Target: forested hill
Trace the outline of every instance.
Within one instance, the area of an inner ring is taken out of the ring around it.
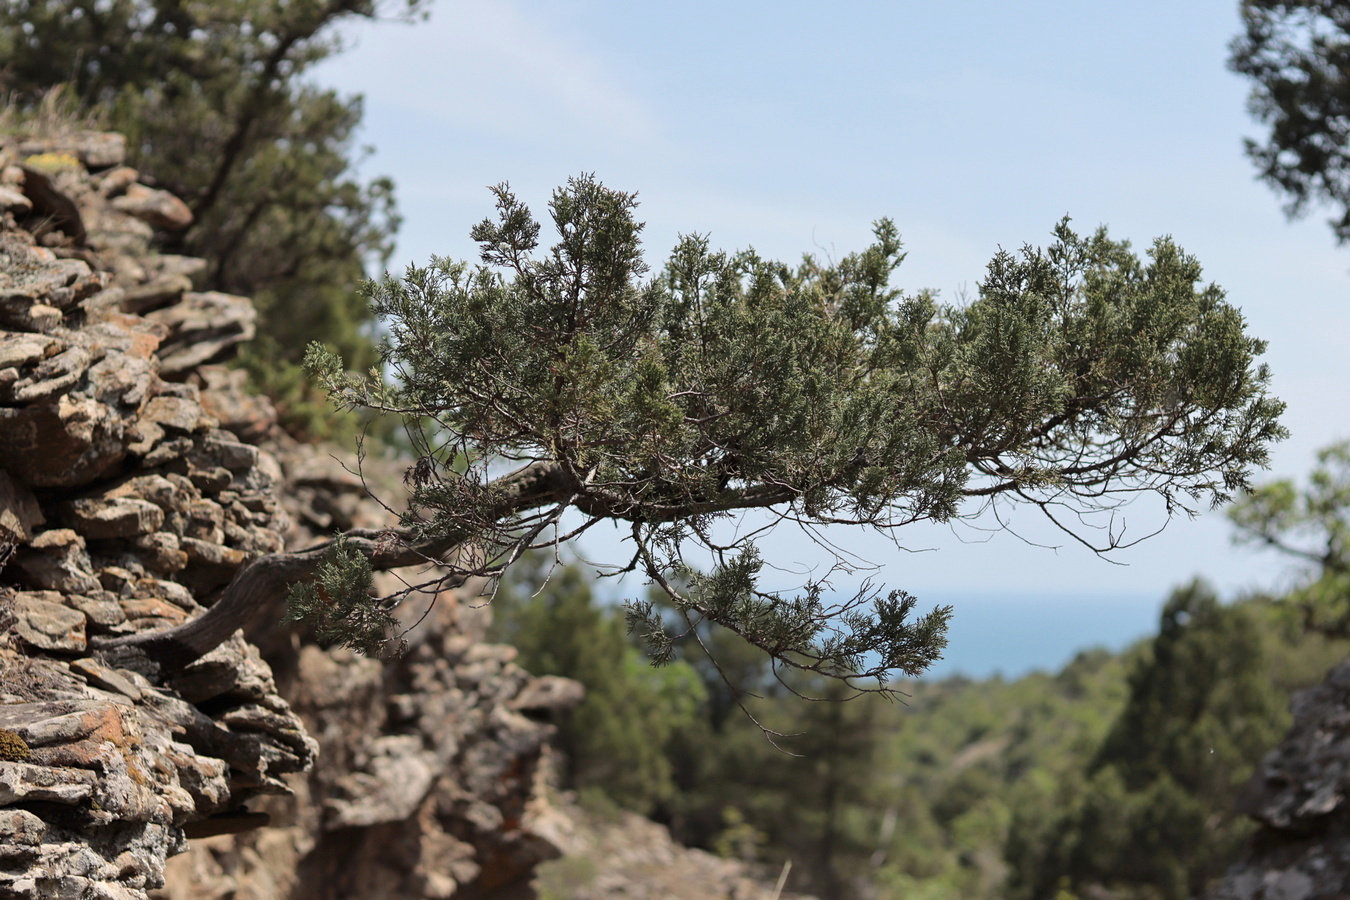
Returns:
[[[1316,682],[1346,653],[1347,643],[1310,635],[1267,598],[1222,605],[1203,583],[1177,589],[1166,604],[1156,634],[1119,653],[1086,651],[1058,672],[1038,672],[1013,680],[956,678],[908,683],[903,704],[866,696],[847,703],[809,703],[791,693],[838,696],[824,685],[798,679],[785,686],[774,683],[763,660],[715,630],[703,635],[731,682],[748,690],[737,697],[706,658],[693,652],[654,670],[625,635],[620,615],[596,599],[581,569],[554,570],[543,593],[526,603],[543,569],[526,570],[494,601],[497,637],[515,643],[530,671],[568,675],[587,684],[588,698],[561,726],[567,780],[591,810],[631,808],[664,823],[685,843],[757,863],[771,876],[792,862],[789,888],[827,898],[1182,898],[1194,896],[1235,859],[1255,826],[1234,810],[1234,800],[1256,764],[1288,728],[1290,691]],[[767,737],[749,716],[788,737]]]

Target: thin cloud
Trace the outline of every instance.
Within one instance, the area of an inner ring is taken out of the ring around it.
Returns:
[[[545,137],[553,141],[592,141],[599,132],[610,141],[647,145],[655,140],[659,130],[656,117],[640,99],[622,87],[623,81],[583,40],[537,9],[528,15],[521,4],[510,0],[456,0],[435,5],[430,20],[412,25],[363,23],[348,34],[350,48],[321,69],[319,80],[399,108],[407,114],[453,120],[463,129],[496,137]]]

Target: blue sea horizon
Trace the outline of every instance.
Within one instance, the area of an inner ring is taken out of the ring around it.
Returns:
[[[1115,652],[1157,632],[1159,615],[1166,599],[1166,594],[1086,591],[1073,592],[915,591],[921,612],[946,604],[954,608],[945,656],[930,669],[923,680],[938,680],[958,675],[976,679],[998,676],[1012,680],[1036,670],[1058,671],[1080,652],[1099,646]]]

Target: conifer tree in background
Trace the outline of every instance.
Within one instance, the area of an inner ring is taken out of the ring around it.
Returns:
[[[556,745],[565,756],[565,785],[575,789],[598,791],[618,805],[647,815],[671,800],[675,790],[667,745],[677,731],[690,731],[705,699],[702,683],[692,669],[681,663],[654,670],[626,637],[622,613],[595,603],[589,571],[574,562],[550,573],[552,559],[532,554],[511,570],[493,600],[493,624],[490,639],[504,641],[519,649],[518,664],[535,675],[558,675],[578,680],[587,691],[581,704],[561,717]]]
[[[391,181],[382,177],[363,183],[351,172],[356,152],[351,140],[361,117],[360,97],[341,97],[304,80],[310,68],[342,47],[335,30],[343,21],[376,17],[380,0],[245,0],[233,3],[154,0],[3,0],[0,4],[0,91],[20,106],[37,104],[45,92],[58,86],[84,108],[101,114],[102,125],[128,135],[129,160],[147,180],[181,197],[196,220],[184,234],[165,236],[163,250],[206,258],[210,288],[253,297],[260,314],[257,342],[244,353],[251,372],[278,402],[289,428],[321,434],[330,418],[306,384],[298,364],[309,340],[323,340],[363,370],[375,361],[370,314],[356,289],[368,266],[375,272],[385,263],[398,222]],[[396,0],[387,9],[406,18],[420,12],[425,0]]]
[[[805,703],[773,678],[770,657],[725,630],[704,624],[699,635],[717,661],[682,644],[670,665],[651,668],[635,644],[625,638],[622,611],[597,603],[586,566],[572,561],[555,568],[551,557],[530,553],[507,573],[493,601],[493,639],[508,642],[520,649],[519,663],[532,673],[561,675],[579,680],[587,688],[584,703],[560,719],[556,745],[565,756],[563,786],[578,790],[583,806],[602,809],[611,803],[658,819],[682,842],[780,871],[783,861],[791,859],[791,888],[841,900],[859,895],[858,884],[868,872],[866,860],[876,850],[878,743],[885,731],[877,716],[884,703]],[[837,701],[852,695],[839,682],[797,675],[789,681],[795,691]],[[763,723],[793,733],[770,744],[737,705],[747,703]]]
[[[1291,217],[1307,212],[1310,207],[1324,202],[1333,210],[1332,227],[1340,243],[1350,241],[1350,65],[1350,5],[1333,0],[1242,0],[1240,7],[1245,30],[1233,41],[1230,68],[1254,81],[1248,105],[1254,117],[1271,128],[1266,141],[1246,141],[1247,152],[1258,167],[1261,177],[1287,197],[1286,211]]]
[[[1304,581],[1283,600],[1286,607],[1295,611],[1301,626],[1311,631],[1337,637],[1350,637],[1350,442],[1341,442],[1318,451],[1317,465],[1303,488],[1287,478],[1264,484],[1230,508],[1229,517],[1237,529],[1238,542],[1269,548],[1304,564],[1307,570]]]
[[[1246,605],[1222,606],[1208,586],[1193,584],[1175,591],[1164,609],[1151,653],[1130,676],[1130,699],[1090,767],[1091,780],[1036,851],[1023,842],[1011,856],[1014,897],[1093,896],[1099,893],[1134,900],[1180,900],[1197,895],[1231,863],[1252,826],[1233,809],[1233,799],[1263,752],[1280,736],[1284,696],[1272,681],[1254,608]]]
[[[879,821],[869,808],[877,789],[876,753],[879,736],[873,704],[843,703],[851,694],[838,682],[827,684],[799,684],[799,692],[832,701],[791,708],[792,729],[800,735],[789,745],[802,759],[779,759],[780,785],[796,785],[796,790],[783,791],[785,801],[803,806],[801,815],[786,818],[774,829],[783,836],[773,844],[805,869],[797,883],[816,896],[842,898],[864,895],[847,875],[866,870],[858,861],[866,859],[875,848]]]

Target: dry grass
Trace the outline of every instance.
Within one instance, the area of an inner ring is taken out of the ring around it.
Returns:
[[[83,108],[78,99],[66,85],[57,85],[46,92],[37,103],[19,104],[13,95],[0,96],[0,137],[25,138],[29,137],[58,138],[85,131],[107,130],[106,115],[99,110]]]

